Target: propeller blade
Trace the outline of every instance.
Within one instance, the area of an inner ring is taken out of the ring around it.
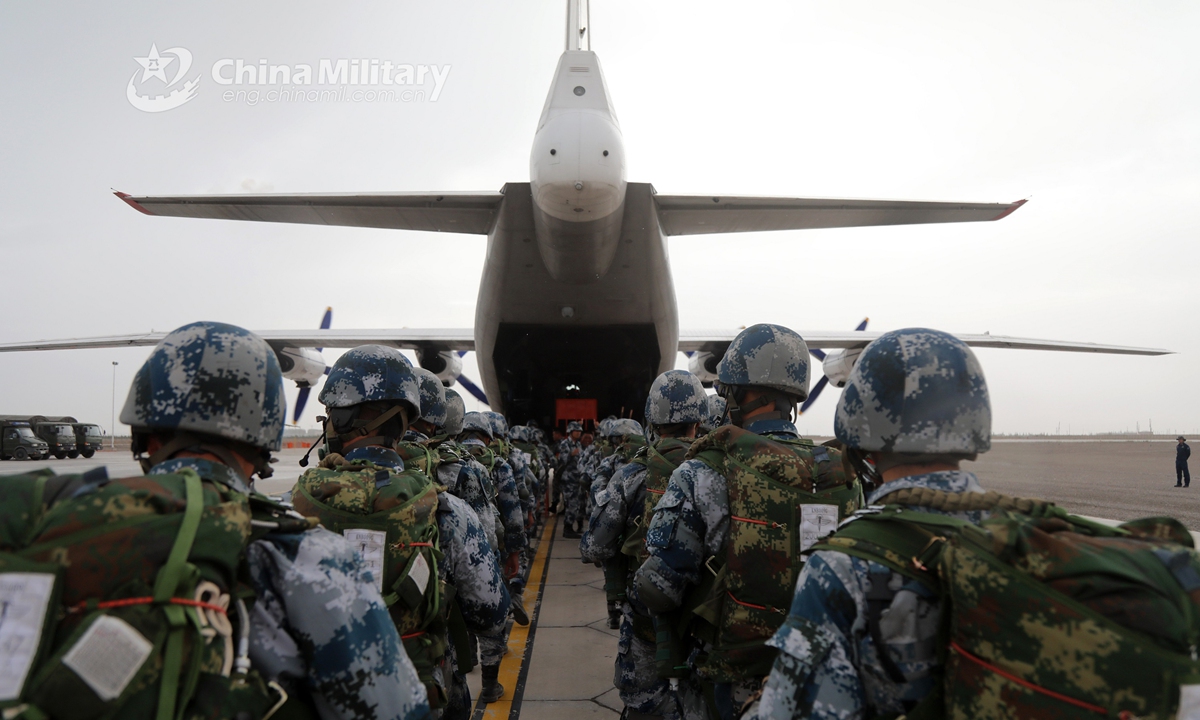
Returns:
[[[293,425],[297,424],[302,414],[309,395],[311,391],[311,387],[302,387],[299,391],[293,416]]]
[[[867,317],[854,329],[857,331],[865,331],[867,327],[869,321],[869,317]]]
[[[811,390],[807,398],[803,403],[799,411],[801,415],[812,405],[828,382],[828,377],[823,376]]]
[[[482,403],[490,405],[484,392],[472,381],[465,376],[460,374],[457,378],[457,381],[472,395]]]
[[[820,349],[810,348],[809,351],[811,355],[821,361],[824,361],[826,357],[826,353]]]

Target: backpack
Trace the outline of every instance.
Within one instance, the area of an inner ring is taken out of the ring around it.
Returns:
[[[434,672],[442,663],[447,651],[448,588],[439,580],[438,563],[441,559],[436,513],[439,505],[436,486],[424,474],[412,469],[397,471],[365,462],[348,462],[341,458],[338,466],[308,469],[298,480],[293,492],[293,504],[300,514],[317,519],[325,528],[343,535],[360,549],[363,560],[375,579],[409,657],[426,687],[432,707],[445,707],[445,688],[435,683]]]
[[[693,613],[708,623],[693,627],[698,637],[711,643],[711,648],[698,667],[702,679],[718,683],[763,677],[770,672],[777,650],[764,644],[785,620],[803,563],[818,540],[834,530],[839,520],[861,507],[862,491],[857,479],[846,474],[839,450],[803,440],[777,439],[759,435],[735,426],[724,426],[697,441],[686,454],[726,477],[731,521],[722,553],[707,560],[708,574],[692,594]]]
[[[1069,514],[1052,504],[989,493],[950,493],[912,487],[887,495],[888,505],[867,508],[817,548],[838,551],[881,564],[934,590],[941,600],[942,615],[939,648],[943,676],[941,686],[907,715],[911,718],[1113,717],[1166,719],[1200,717],[1200,557],[1186,528],[1171,518],[1147,518],[1112,528]],[[954,517],[912,510],[912,505],[944,510],[993,510],[993,516],[976,525]]]
[[[93,718],[262,718],[287,698],[273,682],[270,691],[243,655],[235,660],[237,640],[247,629],[254,590],[239,582],[244,546],[267,532],[251,525],[252,517],[276,528],[287,525],[293,532],[310,528],[308,521],[289,519],[285,510],[259,495],[247,496],[217,483],[205,481],[190,467],[171,474],[109,480],[103,467],[82,475],[56,476],[50,469],[4,478],[0,502],[0,602],[4,607],[0,638],[6,657],[0,677],[0,704],[6,718],[89,720]]]

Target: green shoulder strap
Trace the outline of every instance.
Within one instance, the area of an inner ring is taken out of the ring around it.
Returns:
[[[182,717],[184,707],[175,712],[182,664],[184,632],[188,625],[188,613],[182,605],[169,604],[184,574],[186,564],[199,527],[203,508],[203,494],[200,477],[193,470],[183,470],[186,504],[179,530],[166,562],[157,575],[154,590],[154,602],[163,608],[170,628],[165,648],[156,720],[170,720],[174,717]],[[193,657],[190,669],[191,674],[199,673],[198,657]],[[197,651],[202,649],[201,643],[192,643]],[[195,684],[195,678],[189,678],[188,686]]]

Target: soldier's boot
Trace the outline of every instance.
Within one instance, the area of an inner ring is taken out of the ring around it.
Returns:
[[[618,629],[620,624],[621,615],[621,611],[615,602],[610,602],[608,605],[608,629]]]
[[[626,706],[623,710],[620,716],[620,720],[660,720],[664,716],[658,715],[654,715],[633,710]]]
[[[510,586],[510,597],[511,601],[510,610],[512,616],[517,625],[528,626],[530,621],[527,613],[523,605],[523,598],[522,594],[515,585]]]
[[[490,666],[486,665],[481,667],[482,683],[480,694],[480,699],[484,704],[489,704],[498,700],[504,696],[505,689],[498,681],[499,664]]]

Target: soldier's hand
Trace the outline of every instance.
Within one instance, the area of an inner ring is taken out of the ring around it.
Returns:
[[[507,556],[504,565],[504,576],[506,580],[516,577],[519,571],[519,555],[516,551]]]
[[[577,455],[581,452],[579,448],[573,448],[571,452],[571,456]]]

